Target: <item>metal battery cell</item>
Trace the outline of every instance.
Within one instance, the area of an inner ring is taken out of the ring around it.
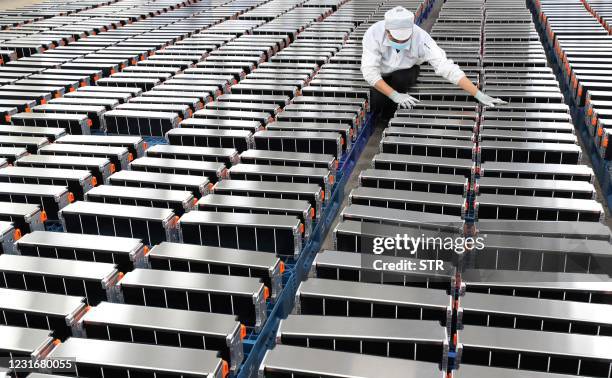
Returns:
[[[47,139],[51,142],[61,137],[66,135],[66,130],[63,128],[56,128],[33,126],[0,125],[0,135],[5,136],[18,136],[33,137],[38,138],[42,137]]]
[[[157,376],[166,374],[192,378],[199,377],[208,377],[221,378],[227,375],[229,368],[226,362],[217,356],[217,352],[202,350],[121,342],[79,338],[70,338],[52,351],[48,357],[54,359],[76,358],[75,368],[77,376],[101,377],[117,375],[126,376]]]
[[[295,133],[300,132],[314,133],[315,137],[314,139],[321,137],[320,133],[323,133],[322,137],[331,133],[338,133],[341,137],[340,142],[341,146],[339,148],[343,151],[350,150],[354,139],[356,138],[357,134],[353,128],[349,124],[339,123],[307,122],[285,121],[276,121],[266,125],[266,131],[282,131]],[[325,149],[328,146],[324,146]]]
[[[51,93],[45,92],[41,92],[33,91],[25,92],[2,90],[4,91],[0,91],[0,103],[4,103],[4,100],[23,100],[34,101],[38,104],[43,104],[50,100],[52,97]],[[31,86],[27,88],[32,88]]]
[[[332,155],[337,159],[341,157],[346,148],[346,141],[339,133],[331,132],[291,131],[259,131],[253,135],[256,149],[264,150],[322,154],[327,154]]]
[[[535,298],[589,303],[612,304],[612,281],[608,275],[589,274],[579,273],[549,272],[517,271],[480,269],[465,269],[462,274],[461,293],[478,293]]]
[[[240,156],[235,149],[227,148],[204,147],[164,145],[158,144],[147,149],[146,153],[146,157],[156,158],[201,161],[221,163],[225,164],[226,167],[229,167],[240,162]]]
[[[110,92],[96,91],[78,90],[80,91],[70,92],[65,94],[63,98],[76,99],[98,99],[115,100],[120,103],[124,103],[133,97],[130,93],[120,92]],[[81,87],[84,88],[89,88],[87,87]]]
[[[481,269],[516,270],[583,273],[606,274],[612,271],[612,260],[609,256],[610,245],[609,241],[597,240],[565,239],[546,237],[521,236],[519,239],[512,235],[502,235],[488,234],[486,238],[485,247],[476,253],[473,259],[474,267]]]
[[[394,136],[382,137],[380,144],[380,153],[386,153],[412,155],[431,157],[436,157],[460,159],[472,159],[473,154],[476,149],[472,141],[462,140],[449,140],[441,138],[400,137]]]
[[[251,149],[240,153],[240,161],[244,163],[251,164],[271,165],[316,168],[326,168],[335,174],[337,169],[338,161],[332,155],[322,154],[313,154],[279,151],[261,150]]]
[[[422,128],[402,126],[391,126],[386,128],[383,132],[383,137],[390,137],[394,136],[399,137],[435,138],[439,138],[451,140],[472,141],[473,137],[473,130],[449,130],[429,128]]]
[[[184,93],[160,91],[149,91],[151,92],[146,92],[141,96],[130,99],[129,103],[136,104],[149,104],[152,108],[156,105],[166,105],[170,104],[177,105],[185,105],[189,106],[191,111],[195,111],[201,108],[203,100],[194,93]]]
[[[89,305],[95,305],[104,300],[110,300],[115,297],[114,285],[121,275],[114,264],[84,261],[76,261],[27,256],[6,255],[0,255],[1,287],[15,289],[85,297]]]
[[[194,113],[194,118],[215,119],[229,119],[246,120],[257,121],[264,125],[269,122],[270,122],[274,119],[269,113],[261,111],[257,112],[252,111],[236,110],[222,110],[211,108],[206,107],[203,109],[199,110]]]
[[[51,169],[85,170],[90,172],[96,179],[98,183],[103,183],[107,182],[108,178],[117,168],[106,158],[91,157],[71,156],[45,155],[28,155],[19,159],[14,163],[18,167],[29,167]]]
[[[45,358],[49,352],[54,348],[54,340],[51,336],[51,331],[47,330],[0,325],[0,352],[5,358],[20,359],[25,359],[30,360],[34,358]],[[10,368],[7,364],[4,368]]]
[[[84,198],[84,193],[97,185],[97,179],[88,171],[83,170],[34,168],[30,167],[7,167],[0,170],[0,182],[13,183],[50,185],[66,187],[74,196],[78,200]]]
[[[48,219],[54,220],[58,220],[58,211],[62,208],[66,206],[74,200],[74,195],[69,192],[66,187],[62,186],[31,184],[9,183],[0,183],[0,201],[16,203],[25,203],[38,205],[45,213]]]
[[[231,148],[241,152],[253,147],[253,135],[251,131],[243,130],[221,129],[195,128],[180,128],[170,130],[164,135],[171,145],[208,147],[217,148]]]
[[[217,182],[213,188],[213,192],[217,194],[222,194],[240,196],[285,199],[301,200],[309,202],[311,207],[315,209],[315,217],[319,218],[321,214],[323,204],[325,200],[325,193],[318,184],[295,183],[254,181],[232,179]]]
[[[236,369],[243,360],[242,339],[246,332],[245,326],[236,321],[234,316],[221,314],[198,312],[166,308],[146,307],[134,305],[103,302],[89,310],[78,324],[74,325],[74,333],[82,333],[81,337],[114,341],[124,341],[143,344],[152,344],[186,348],[220,351],[222,360],[229,361],[232,370]]]
[[[360,186],[384,189],[404,190],[413,191],[420,191],[432,193],[439,193],[464,195],[469,188],[469,180],[455,175],[448,175],[417,172],[397,172],[388,170],[374,169],[365,169],[359,175],[359,180]]]
[[[0,288],[0,313],[2,313],[2,325],[38,329],[45,329],[51,331],[54,337],[63,340],[72,335],[71,326],[78,321],[81,316],[86,312],[85,298],[79,297],[29,291]]]
[[[609,378],[610,374],[612,361],[608,352],[612,346],[612,340],[608,337],[550,332],[471,326],[467,327],[458,332],[457,363],[460,371],[460,364],[470,364],[497,367],[502,367],[520,370],[530,370],[554,373]]]
[[[451,287],[451,282],[455,274],[455,270],[452,264],[445,262],[440,270],[411,270],[407,269],[387,270],[376,269],[376,265],[385,263],[396,264],[406,259],[393,256],[381,255],[365,259],[362,255],[352,252],[325,250],[317,254],[313,262],[309,276],[325,279],[383,284],[402,286],[414,286],[448,291]],[[418,264],[417,259],[407,259]]]
[[[167,112],[145,111],[121,110],[112,110],[104,113],[104,118],[108,132],[113,133],[127,135],[136,135],[163,136],[168,131],[174,128],[178,127],[179,117],[176,113]]]
[[[304,226],[296,217],[280,215],[217,213],[199,211],[187,213],[180,218],[179,225],[182,242],[209,246],[252,250],[268,252],[284,255],[296,256],[300,253],[303,241]]]
[[[154,245],[162,241],[172,241],[177,240],[177,225],[178,217],[169,209],[165,209],[104,203],[84,202],[78,201],[60,210],[60,219],[66,232],[100,235],[129,237],[140,239],[147,245]]]
[[[192,112],[191,108],[187,105],[179,104],[157,104],[153,107],[149,104],[142,103],[128,102],[129,103],[120,104],[114,109],[118,110],[139,111],[149,111],[153,110],[156,112],[171,112],[176,113],[179,117],[179,122],[183,119],[191,116]]]
[[[51,105],[64,105],[87,106],[101,106],[105,108],[105,110],[110,110],[116,106],[120,103],[117,99],[91,98],[78,98],[80,97],[72,98],[62,97],[51,100],[46,104]],[[94,129],[96,124],[94,119]]]
[[[272,117],[281,111],[281,107],[273,103],[256,103],[244,102],[214,101],[206,104],[205,107],[207,109],[223,111],[238,111],[242,114],[239,116],[241,119],[250,118],[257,120],[263,123],[267,123],[270,119],[269,117]],[[216,113],[225,118],[234,118],[233,114],[221,113]],[[202,111],[195,116],[200,116],[204,114]],[[206,113],[206,118],[210,117],[208,113]],[[267,117],[261,113],[269,114]],[[249,115],[253,112],[253,116]]]
[[[591,183],[584,181],[551,180],[537,179],[493,178],[495,177],[481,177],[477,182],[474,188],[475,194],[488,194],[515,195],[539,197],[569,198],[584,199],[596,199],[596,188]]]
[[[393,209],[374,206],[357,205],[353,204],[347,206],[342,210],[341,215],[343,220],[350,220],[359,222],[408,227],[425,229],[440,230],[459,231],[464,223],[461,217],[441,214],[425,213],[417,211]],[[365,224],[364,227],[369,227]]]
[[[227,169],[223,163],[203,161],[186,160],[146,157],[147,156],[133,160],[129,166],[132,171],[140,171],[158,173],[185,175],[202,176],[208,177],[211,182],[217,182],[227,177]]]
[[[479,233],[488,234],[500,234],[513,235],[536,236],[543,236],[560,238],[579,239],[600,240],[611,241],[611,231],[604,223],[560,221],[523,221],[501,220],[481,220],[478,224]]]
[[[383,376],[390,378],[440,378],[445,376],[445,372],[439,371],[439,365],[434,363],[352,353],[300,347],[285,345],[277,345],[272,349],[267,351],[258,371],[258,378],[276,378],[301,374],[325,378],[350,377],[374,378]]]
[[[136,267],[145,267],[144,256],[147,249],[140,239],[112,236],[80,234],[65,232],[61,233],[42,231],[36,231],[25,235],[18,240],[15,245],[16,253],[21,255],[73,260],[101,262],[115,264],[122,271],[129,271]]]
[[[544,143],[560,143],[577,144],[577,137],[570,133],[546,132],[503,130],[481,130],[478,137],[480,141],[515,142],[521,142],[525,143],[529,142]]]
[[[105,125],[103,119],[103,114],[106,110],[106,107],[99,105],[76,105],[62,104],[51,102],[44,105],[39,105],[32,108],[32,111],[36,113],[53,113],[82,114],[86,115],[87,119],[92,121],[90,127],[94,129],[105,130]],[[64,127],[63,123],[58,122],[58,126]],[[88,134],[89,126],[88,128],[84,134]],[[73,134],[72,130],[68,131]],[[85,121],[88,125],[89,122]]]
[[[189,118],[184,120],[180,124],[181,128],[207,129],[228,130],[245,130],[253,133],[259,130],[263,127],[259,121],[251,120],[227,119],[197,118]]]
[[[22,136],[0,135],[0,147],[12,147],[25,148],[28,152],[32,154],[36,154],[38,149],[49,144],[49,140],[45,137],[27,136]]]
[[[583,153],[578,145],[565,143],[548,143],[526,142],[488,141],[480,142],[477,153],[477,161],[486,162],[503,162],[526,163],[565,164],[579,164]]]
[[[339,112],[338,110],[326,112],[322,108],[318,111],[299,110],[296,109],[292,110],[288,105],[283,112],[278,114],[276,117],[279,121],[290,122],[298,122],[333,123],[347,124],[357,131],[361,126],[361,121],[355,113],[351,113]]]
[[[17,99],[3,98],[3,96],[0,100],[0,106],[5,107],[16,108],[20,112],[26,112],[28,111],[37,104],[37,100],[27,99]]]
[[[231,195],[210,194],[198,200],[198,209],[204,211],[257,214],[261,214],[284,215],[297,217],[304,226],[303,238],[308,239],[311,233],[313,220],[315,217],[315,211],[307,201],[283,199],[259,198]]]
[[[252,103],[256,104],[260,103],[265,104],[274,104],[283,107],[289,104],[290,98],[289,96],[275,95],[259,95],[237,94],[224,94],[216,98],[217,102],[230,102]]]
[[[189,191],[197,198],[206,195],[210,190],[213,185],[207,177],[201,176],[182,175],[174,174],[160,173],[137,171],[125,170],[113,174],[109,179],[109,183],[114,186],[133,187],[165,189],[172,190]]]
[[[56,140],[56,143],[65,144],[77,144],[94,145],[118,147],[123,147],[128,148],[129,152],[132,153],[135,158],[138,157],[144,156],[144,152],[147,148],[147,145],[141,136],[116,136],[96,135],[90,136],[68,135]]]
[[[156,307],[161,307],[236,315],[241,323],[258,328],[262,327],[266,319],[266,301],[269,296],[269,291],[258,278],[161,270],[141,269],[137,269],[125,275],[118,285],[124,303]]]
[[[130,161],[133,160],[133,155],[129,153],[127,148],[123,147],[102,146],[92,145],[64,144],[54,143],[38,149],[38,155],[69,156],[102,158],[107,159],[115,166],[116,171],[127,169]]]
[[[176,215],[180,216],[186,212],[197,208],[197,200],[190,191],[182,191],[162,189],[126,187],[106,185],[102,185],[88,191],[85,195],[85,201],[92,202],[107,203],[158,208],[164,208],[172,210]]]
[[[442,326],[450,326],[452,299],[446,292],[441,290],[357,282],[311,278],[300,284],[296,294],[294,313],[306,315],[340,316],[344,317],[431,320],[439,321]]]
[[[447,366],[447,360],[449,344],[446,328],[441,326],[438,322],[407,319],[391,319],[351,317],[307,315],[291,315],[281,321],[275,338],[278,344],[301,346],[312,348],[358,353],[366,355],[382,355],[387,357],[439,363],[443,371]]]
[[[332,187],[334,183],[334,178],[329,170],[322,168],[302,168],[297,170],[292,167],[270,166],[266,165],[246,164],[241,163],[230,168],[230,176],[232,180],[262,181],[273,182],[300,183],[317,184],[324,192],[325,198],[330,198]]]
[[[496,130],[498,131],[505,130],[503,131],[536,132],[559,133],[570,134],[574,133],[574,126],[570,123],[561,123],[538,121],[507,120],[499,121],[495,120],[483,120],[480,126],[481,132],[487,132]]]
[[[372,168],[383,170],[429,173],[452,175],[458,175],[470,178],[473,164],[472,159],[460,159],[444,157],[419,156],[415,155],[404,155],[392,153],[379,153],[374,156],[372,160]]]
[[[15,114],[11,118],[11,123],[20,126],[32,126],[55,127],[59,127],[65,129],[69,134],[86,135],[90,134],[90,129],[93,125],[93,121],[85,114],[53,113],[43,113],[27,112]]]
[[[481,219],[537,220],[562,221],[581,221],[600,222],[605,218],[605,214],[602,205],[597,201],[589,199],[552,198],[489,194],[481,194],[476,199],[474,206],[475,216]]]
[[[160,84],[162,82],[156,78],[147,78],[125,77],[117,77],[113,76],[106,78],[102,78],[95,82],[97,86],[103,86],[112,88],[117,87],[137,87],[143,90],[150,90],[155,86]]]
[[[176,243],[162,242],[151,249],[147,256],[148,265],[153,269],[229,275],[234,276],[258,277],[270,290],[272,299],[277,298],[282,288],[282,275],[284,271],[284,265],[279,258],[269,253],[250,250],[244,250]]]
[[[462,364],[458,370],[453,371],[452,376],[447,378],[461,378],[493,376],[500,378],[571,378],[572,376],[564,374],[554,374],[542,372],[528,371],[518,371],[514,369],[491,367],[487,367],[474,365]]]
[[[388,189],[384,189],[372,187],[359,187],[352,190],[349,196],[349,204],[353,204],[406,210],[435,213],[439,214],[459,216],[463,217],[467,211],[466,206],[465,199],[463,195],[426,192]]]
[[[536,179],[559,180],[584,181],[592,183],[594,179],[594,174],[593,169],[586,165],[566,164],[523,163],[505,162],[486,162],[481,164],[480,168],[475,172],[482,177],[494,177],[513,178]]]
[[[475,119],[445,119],[442,121],[438,118],[421,118],[413,117],[411,113],[407,113],[411,117],[401,116],[401,112],[399,117],[390,118],[389,126],[402,128],[403,127],[407,127],[419,129],[431,129],[449,131],[460,131],[471,132],[475,129],[476,125]],[[474,115],[473,111],[467,113]]]
[[[553,332],[607,336],[612,336],[612,307],[606,304],[586,303],[545,299],[474,293],[466,293],[461,299],[457,317],[459,326],[461,328],[473,325],[480,326],[535,330]]]
[[[40,209],[39,205],[22,203],[0,202],[0,221],[12,222],[15,228],[18,228],[23,234],[37,230],[44,230],[44,221],[46,221],[47,217],[46,213]]]

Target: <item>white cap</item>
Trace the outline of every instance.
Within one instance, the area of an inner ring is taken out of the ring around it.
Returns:
[[[409,39],[412,35],[414,23],[414,14],[403,7],[398,6],[385,13],[385,29],[389,31],[394,39],[401,41]]]

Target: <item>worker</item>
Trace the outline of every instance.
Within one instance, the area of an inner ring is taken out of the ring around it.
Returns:
[[[370,93],[372,111],[381,113],[379,117],[379,123],[386,125],[398,106],[402,108],[411,108],[420,101],[406,93],[416,82],[420,69],[419,65],[426,61],[434,68],[435,73],[461,88],[477,99],[483,106],[492,107],[506,102],[498,98],[494,98],[483,93],[468,79],[460,67],[447,58],[445,53],[435,42],[427,32],[414,24],[414,14],[402,7],[398,6],[386,12],[384,20],[377,22],[366,31],[362,43],[363,47],[361,69],[364,78],[372,87]]]

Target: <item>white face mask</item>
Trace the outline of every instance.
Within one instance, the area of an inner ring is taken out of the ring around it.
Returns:
[[[395,49],[399,50],[403,50],[409,47],[410,45],[410,40],[407,41],[402,43],[395,42],[391,40],[389,40],[390,45]]]

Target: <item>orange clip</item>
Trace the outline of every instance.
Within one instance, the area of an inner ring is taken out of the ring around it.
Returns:
[[[55,98],[60,98],[62,95],[58,92],[57,91],[54,95]]]
[[[299,229],[301,234],[304,234],[305,230],[305,228],[304,224],[300,223]]]
[[[279,270],[282,275],[284,273],[286,268],[285,265],[282,261],[280,261],[279,266]]]
[[[222,374],[223,378],[225,378],[229,376],[229,365],[226,361],[222,360]]]
[[[245,325],[243,324],[241,324],[240,327],[240,338],[242,339],[246,338],[247,333],[247,329]]]
[[[128,153],[128,161],[130,162],[134,160],[134,155],[132,153]]]
[[[92,186],[95,186],[93,187],[97,186],[98,182],[97,183],[97,179],[96,177],[92,177],[91,184],[92,182]]]
[[[146,255],[149,253],[150,249],[149,250],[148,246],[144,246],[143,250],[143,254]]]
[[[21,230],[17,228],[17,229],[14,230],[13,236],[15,241],[19,240],[22,236],[22,234]]]
[[[75,197],[73,193],[71,192],[69,192],[68,195],[68,199],[69,203],[73,203],[75,201]]]
[[[31,108],[29,106],[25,108],[25,112],[31,112]]]
[[[310,215],[311,219],[314,219],[315,217],[315,210],[312,206],[310,210]]]
[[[148,149],[148,143],[146,142],[143,143],[143,148],[144,150]]]
[[[116,167],[114,163],[111,163],[110,166],[110,171],[111,173],[115,173],[116,171]]]
[[[329,182],[332,186],[333,185],[335,181],[335,177],[332,175],[330,175],[329,178]]]
[[[601,128],[598,128],[597,133],[597,134],[600,138],[603,134],[603,128],[599,127]]]
[[[9,115],[5,115],[5,121],[8,123],[12,122],[11,121],[11,116]]]
[[[61,341],[59,339],[55,339],[52,341],[53,345],[57,346],[61,344]]]
[[[43,105],[47,103],[46,99],[42,99],[41,98],[40,103]]]
[[[40,218],[42,222],[44,222],[48,220],[48,218],[47,214],[43,209],[40,214]]]
[[[597,117],[595,116],[593,116],[591,122],[592,126],[596,126],[597,124]]]
[[[602,142],[602,146],[603,148],[607,148],[608,146],[608,137],[604,137],[606,138],[603,138]]]
[[[264,296],[264,300],[266,300],[267,301],[270,296],[270,288],[269,290],[267,286],[264,286],[264,293],[263,291]]]
[[[325,194],[324,190],[321,190],[321,200],[324,200],[325,198]]]
[[[193,206],[197,206],[198,202],[198,200],[199,199],[195,198],[193,200]]]
[[[93,121],[91,119],[87,119],[87,126],[91,128],[93,125]]]

